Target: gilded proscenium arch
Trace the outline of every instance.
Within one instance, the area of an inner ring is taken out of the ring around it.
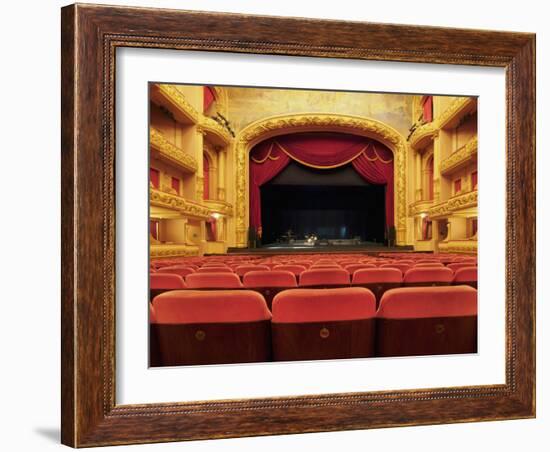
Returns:
[[[376,140],[387,146],[394,153],[394,172],[395,188],[394,209],[397,238],[397,244],[405,244],[406,236],[406,155],[408,144],[405,138],[391,126],[370,118],[338,114],[308,113],[293,114],[269,117],[252,123],[240,131],[235,141],[236,185],[236,224],[237,246],[246,248],[249,219],[247,207],[249,193],[248,180],[248,158],[250,150],[258,143],[272,137],[291,133],[317,131],[327,131],[347,133],[368,137]]]

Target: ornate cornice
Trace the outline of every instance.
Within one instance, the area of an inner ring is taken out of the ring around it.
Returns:
[[[476,98],[472,97],[456,97],[451,103],[435,120],[437,122],[438,128],[443,128],[447,126],[449,122],[450,122],[460,115],[467,109],[473,106],[476,102]]]
[[[209,218],[211,213],[208,207],[187,200],[179,196],[150,188],[150,205],[160,207],[166,208],[177,211],[184,215],[199,219],[205,219]]]
[[[232,137],[228,130],[219,123],[213,119],[205,116],[202,116],[199,123],[197,127],[198,132],[202,133],[208,140],[217,145],[222,146],[226,146],[230,144],[232,140]]]
[[[453,173],[455,171],[460,169],[469,164],[477,162],[478,137],[474,137],[463,146],[441,162],[440,167],[441,173],[445,175]]]
[[[456,211],[477,206],[477,202],[478,194],[477,190],[457,195],[448,200],[435,205],[428,210],[428,214],[430,218],[446,217]]]
[[[233,216],[233,206],[229,203],[225,201],[221,200],[204,200],[204,204],[213,212],[222,214],[228,216]]]
[[[477,240],[471,240],[467,239],[465,240],[453,240],[446,242],[440,242],[438,246],[439,246],[440,251],[459,253],[476,253],[478,248],[478,244]]]
[[[449,199],[448,202],[448,207],[450,211],[455,211],[463,209],[477,206],[478,198],[478,191],[474,190],[463,194],[460,194]]]
[[[187,100],[183,94],[178,89],[172,85],[164,84],[153,85],[153,98],[169,110],[179,121],[197,124],[201,115]]]
[[[248,181],[248,154],[251,148],[259,142],[272,137],[288,133],[307,131],[321,131],[326,130],[343,132],[370,137],[379,141],[387,146],[392,150],[394,155],[395,205],[395,221],[398,234],[397,243],[404,243],[405,239],[407,210],[406,201],[406,156],[408,145],[404,137],[391,127],[381,122],[368,118],[336,114],[325,114],[321,113],[313,114],[304,113],[272,117],[252,123],[240,132],[235,143],[236,167],[236,222],[239,246],[245,246],[248,222],[247,217]]]
[[[448,201],[446,201],[437,204],[431,207],[428,211],[428,215],[431,219],[435,218],[448,216],[450,213],[448,206]]]
[[[422,213],[427,213],[429,210],[433,205],[434,201],[432,200],[421,200],[409,205],[409,216],[415,216]]]
[[[428,140],[433,140],[439,133],[438,124],[432,121],[416,128],[415,130],[409,138],[410,145],[413,149],[417,149],[422,148],[426,146]]]
[[[180,245],[159,245],[150,245],[150,258],[178,257],[185,256],[195,256],[199,255],[199,250],[198,246]]]
[[[158,152],[158,157],[163,160],[177,167],[184,172],[195,173],[199,167],[196,159],[179,148],[167,140],[161,132],[150,126],[150,146]]]

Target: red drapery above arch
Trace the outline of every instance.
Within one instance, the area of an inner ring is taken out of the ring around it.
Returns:
[[[250,226],[256,230],[261,229],[261,204],[260,187],[271,180],[285,168],[291,159],[308,166],[320,169],[334,168],[351,163],[356,171],[369,183],[386,185],[385,205],[386,215],[386,227],[394,227],[394,178],[393,155],[389,149],[377,141],[364,137],[349,134],[322,132],[312,132],[280,136],[261,142],[253,148],[250,154]]]

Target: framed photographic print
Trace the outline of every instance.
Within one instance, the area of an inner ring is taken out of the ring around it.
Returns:
[[[73,4],[62,9],[62,443],[77,447],[535,417],[535,69],[535,39],[533,34]]]

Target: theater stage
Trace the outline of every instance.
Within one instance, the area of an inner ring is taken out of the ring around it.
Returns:
[[[263,254],[300,253],[298,254],[310,253],[314,254],[323,253],[368,253],[391,252],[414,252],[413,246],[398,246],[388,247],[382,243],[368,242],[361,242],[357,244],[339,244],[335,243],[310,245],[305,245],[302,243],[296,243],[292,244],[286,243],[276,243],[268,244],[255,248],[229,248],[226,254],[250,254],[254,253]]]

